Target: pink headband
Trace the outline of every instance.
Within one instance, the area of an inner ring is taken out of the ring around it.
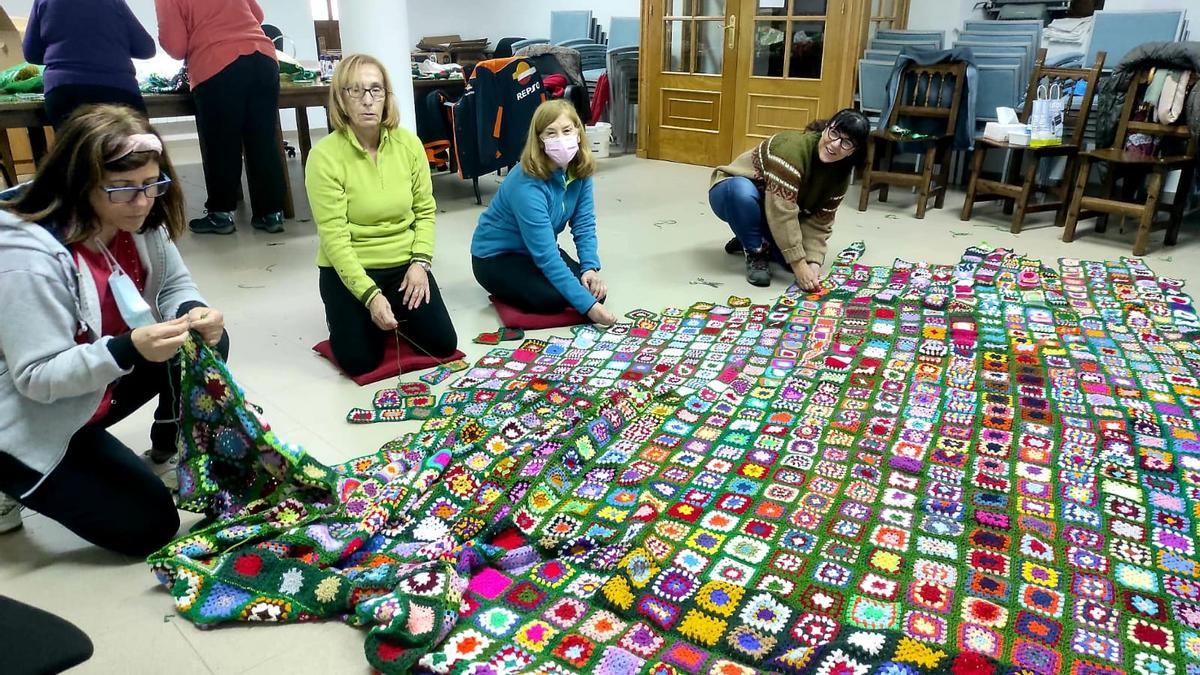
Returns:
[[[163,148],[162,142],[158,136],[152,133],[142,133],[128,136],[118,148],[106,159],[106,163],[115,162],[135,152],[144,152],[151,151],[162,153]]]

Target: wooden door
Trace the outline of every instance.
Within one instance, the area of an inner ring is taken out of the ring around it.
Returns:
[[[826,117],[851,104],[856,61],[866,16],[866,0],[738,0],[742,18],[738,19],[739,58],[736,73],[736,103],[732,154],[737,155],[782,130],[803,128],[814,120]]]
[[[649,158],[709,165],[721,164],[729,160],[733,136],[731,129],[735,104],[735,68],[737,61],[736,7],[741,0],[645,0],[641,60],[644,87],[640,88],[640,108],[645,118],[640,126],[645,138],[643,145]]]

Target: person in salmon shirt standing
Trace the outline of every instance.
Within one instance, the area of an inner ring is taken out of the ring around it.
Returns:
[[[276,131],[279,90],[279,70],[274,44],[262,30],[264,13],[255,0],[155,0],[159,29],[159,41],[164,51],[174,58],[185,60],[195,103],[197,127],[204,156],[204,172],[207,191],[206,216],[189,221],[189,229],[199,234],[232,234],[235,230],[234,214],[240,194],[243,146],[252,208],[252,226],[268,233],[283,232],[283,209],[286,196],[285,178]]]

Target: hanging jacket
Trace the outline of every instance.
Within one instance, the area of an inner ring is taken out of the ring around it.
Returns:
[[[460,177],[464,179],[476,178],[486,173],[481,168],[476,130],[476,91],[468,90],[451,108],[451,120],[452,144],[454,167]]]
[[[1200,75],[1200,42],[1150,42],[1140,45],[1125,55],[1118,64],[1109,78],[1101,85],[1094,113],[1097,147],[1105,148],[1114,146],[1115,137],[1130,81],[1136,72],[1151,67],[1190,70]],[[1200,86],[1193,86],[1184,108],[1184,116],[1194,136],[1200,137]]]
[[[445,162],[444,154],[450,147],[451,131],[448,118],[446,104],[450,99],[445,90],[436,89],[417,100],[415,107],[417,134],[425,149],[428,160],[442,168]]]
[[[460,177],[472,178],[515,165],[519,161],[535,109],[547,99],[539,72],[527,59],[515,57],[510,59],[495,59],[482,61],[477,64],[470,78],[468,91],[455,107],[455,143],[463,147],[456,152],[460,163]],[[468,164],[471,155],[470,120],[474,121],[474,148],[477,153],[474,166]],[[473,115],[467,111],[473,107]]]
[[[955,128],[954,149],[972,149],[974,145],[976,117],[976,95],[978,76],[973,53],[969,47],[958,47],[946,50],[904,47],[897,58],[887,84],[887,102],[882,110],[880,119],[885,123],[889,118],[892,107],[896,104],[902,72],[908,64],[927,65],[956,61],[963,61],[967,62],[966,81],[962,94],[963,100],[960,105]],[[918,119],[901,123],[914,131],[928,133],[931,129],[921,123],[932,121],[941,127],[941,120],[926,120]]]

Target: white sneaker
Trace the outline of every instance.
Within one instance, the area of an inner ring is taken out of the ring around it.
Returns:
[[[23,524],[21,513],[22,507],[16,500],[7,495],[0,493],[0,534],[11,532],[21,528]]]
[[[164,484],[172,493],[177,493],[178,489],[178,482],[177,471],[179,454],[177,453],[161,463],[155,461],[152,457],[152,450],[147,450],[142,456],[143,461],[151,470]]]

